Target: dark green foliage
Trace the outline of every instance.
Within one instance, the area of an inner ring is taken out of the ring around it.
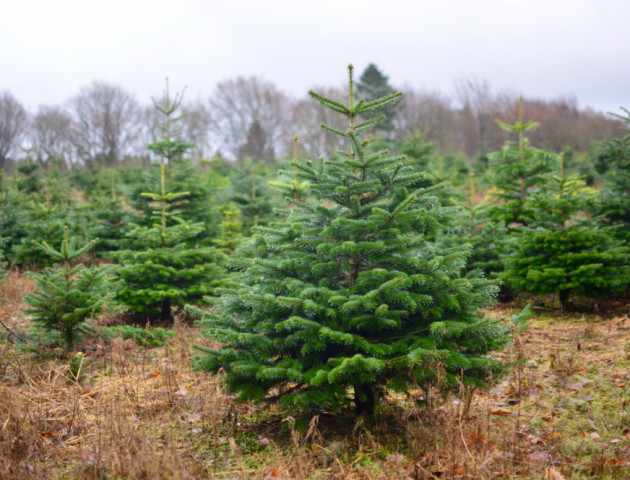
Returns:
[[[514,253],[508,257],[504,280],[518,290],[541,294],[552,293],[557,294],[563,309],[569,308],[571,295],[595,298],[615,295],[625,291],[630,281],[630,248],[614,238],[610,228],[597,228],[596,220],[584,213],[595,199],[594,194],[578,176],[565,175],[561,162],[560,175],[544,176],[545,182],[540,192],[528,199],[525,205],[535,220],[527,226],[520,227],[512,238]]]
[[[492,221],[490,217],[490,211],[493,207],[493,200],[487,196],[479,203],[477,198],[476,177],[472,171],[469,175],[470,180],[468,202],[462,202],[458,204],[467,212],[467,219],[457,228],[446,233],[441,240],[444,245],[452,246],[469,244],[473,247],[466,267],[469,272],[476,269],[483,271],[488,278],[497,278],[497,273],[503,271],[503,263],[501,259],[501,241],[507,233],[501,222]]]
[[[23,313],[30,314],[36,325],[50,333],[54,332],[60,335],[68,350],[71,350],[77,339],[86,326],[86,322],[100,313],[115,290],[115,286],[110,277],[110,266],[86,268],[83,264],[72,265],[72,261],[87,253],[94,246],[95,240],[79,247],[75,238],[68,239],[68,231],[66,227],[59,251],[55,249],[45,242],[36,245],[55,261],[60,263],[53,267],[47,268],[41,273],[28,273],[29,277],[35,280],[36,286],[35,292],[25,296],[24,301],[30,308],[25,309]]]
[[[139,345],[146,348],[153,348],[163,346],[167,339],[175,337],[175,332],[160,327],[148,329],[144,328],[136,327],[130,325],[101,327],[98,330],[99,333],[107,342],[116,337],[121,337],[126,340],[131,339]]]
[[[597,166],[599,171],[606,174],[606,183],[600,203],[599,210],[608,225],[616,226],[615,233],[616,237],[623,241],[630,242],[630,111],[622,107],[625,115],[617,117],[626,122],[625,133],[624,137],[611,139],[601,142],[597,147]]]
[[[19,244],[23,234],[24,218],[28,197],[15,188],[15,183],[0,170],[0,234],[4,239],[0,247],[6,260],[13,260],[12,251],[15,245]]]
[[[16,186],[19,191],[29,194],[40,193],[42,189],[41,180],[38,174],[41,165],[29,162],[17,166]]]
[[[308,187],[298,195],[286,188],[285,199],[293,209],[288,221],[257,229],[257,256],[246,261],[237,288],[218,290],[223,296],[213,300],[213,310],[209,312],[193,307],[187,307],[200,316],[206,334],[223,345],[219,350],[200,347],[204,354],[195,360],[198,367],[211,372],[225,371],[228,387],[243,399],[280,401],[286,407],[336,411],[353,401],[358,414],[371,414],[387,388],[404,391],[411,386],[482,387],[505,370],[505,364],[488,356],[490,351],[502,348],[509,339],[506,330],[495,320],[484,316],[480,308],[493,305],[497,287],[474,272],[462,275],[468,253],[465,248],[443,249],[426,238],[459,222],[459,208],[441,206],[435,195],[439,187],[413,188],[425,176],[401,156],[391,156],[385,151],[368,153],[364,134],[379,120],[379,116],[364,122],[357,119],[398,102],[400,92],[371,101],[355,100],[351,66],[348,105],[309,92],[319,103],[345,117],[349,126],[345,132],[323,124],[325,129],[346,139],[348,151],[339,151],[334,159],[291,163],[292,170],[283,174]]]
[[[20,223],[18,227],[17,237],[12,246],[11,259],[16,265],[34,268],[39,268],[52,265],[56,259],[40,248],[35,242],[45,239],[50,244],[60,244],[64,237],[64,227],[68,222],[66,209],[59,205],[54,205],[50,201],[44,202],[33,200],[26,205],[20,213]],[[71,234],[76,234],[71,228]]]
[[[102,255],[108,257],[114,252],[125,247],[125,236],[132,218],[132,213],[125,206],[122,196],[117,193],[115,181],[114,172],[112,172],[110,192],[104,194],[100,194],[94,197],[91,202],[91,209],[93,213],[94,220],[91,226],[91,236],[100,238],[94,250],[98,255]]]

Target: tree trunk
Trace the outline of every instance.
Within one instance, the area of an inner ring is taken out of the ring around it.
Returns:
[[[355,413],[360,416],[367,417],[374,417],[377,400],[377,397],[373,385],[364,384],[354,386],[354,391]]]
[[[570,304],[570,296],[571,290],[569,289],[565,289],[567,290],[563,290],[559,291],[559,299],[561,308],[561,312],[565,312],[569,310]]]
[[[160,325],[170,325],[174,322],[172,317],[170,300],[169,298],[165,298],[162,303],[161,307],[160,320]]]

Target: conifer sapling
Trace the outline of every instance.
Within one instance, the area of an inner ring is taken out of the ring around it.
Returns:
[[[262,401],[278,400],[286,407],[337,411],[352,404],[358,414],[371,415],[388,388],[404,392],[412,386],[482,387],[506,368],[501,361],[490,358],[488,353],[505,345],[509,337],[498,321],[484,316],[481,309],[494,303],[496,283],[483,279],[478,272],[462,275],[467,253],[465,247],[445,250],[426,240],[429,235],[459,222],[459,209],[441,206],[434,193],[441,187],[413,188],[424,176],[400,156],[390,156],[386,150],[367,152],[364,134],[382,120],[382,115],[362,121],[358,120],[396,102],[402,94],[398,92],[369,101],[356,100],[352,66],[349,67],[348,104],[308,92],[319,104],[347,118],[347,131],[323,125],[325,130],[344,139],[348,150],[336,152],[334,159],[292,162],[290,175],[306,188],[296,196],[289,182],[282,186],[293,212],[286,222],[256,229],[266,250],[248,261],[237,288],[217,290],[222,296],[214,299],[212,312],[189,306],[199,317],[207,335],[222,345],[219,349],[199,347],[203,352],[196,360],[197,366],[211,372],[225,371],[227,385],[243,399]]]
[[[100,313],[108,300],[114,294],[116,285],[111,278],[111,266],[99,267],[95,266],[87,267],[80,263],[73,266],[72,262],[89,251],[96,244],[95,239],[82,246],[78,245],[76,237],[68,238],[68,228],[64,227],[64,236],[58,251],[46,242],[34,242],[39,248],[57,262],[55,266],[46,268],[42,273],[28,272],[28,276],[36,281],[36,291],[24,297],[24,302],[30,307],[23,311],[30,314],[36,325],[48,331],[60,334],[68,351],[72,349],[77,339],[86,327],[86,322]]]

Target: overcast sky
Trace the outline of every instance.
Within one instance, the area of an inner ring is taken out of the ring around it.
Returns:
[[[375,62],[390,78],[390,83],[453,93],[455,79],[474,76],[488,80],[495,91],[509,90],[517,94],[548,99],[575,95],[580,105],[608,111],[630,106],[630,0],[406,0],[236,0],[208,1],[116,0],[102,1],[78,0],[3,0],[0,17],[0,91],[8,89],[33,111],[37,105],[61,103],[96,79],[120,85],[142,102],[161,92],[167,75],[174,90],[188,85],[188,98],[207,98],[218,81],[242,75],[258,75],[299,98],[315,85],[341,85],[347,64],[353,62],[359,74],[368,63]]]

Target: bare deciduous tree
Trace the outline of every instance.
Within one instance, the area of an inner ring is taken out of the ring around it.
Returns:
[[[456,120],[456,116],[451,104],[451,99],[438,92],[417,91],[410,87],[404,87],[402,103],[395,121],[396,137],[399,140],[405,139],[407,133],[417,130],[421,131],[426,139],[437,144],[442,152],[452,152],[457,150],[459,139],[454,127]]]
[[[209,107],[211,118],[211,132],[222,151],[237,159],[241,159],[241,155],[245,152],[250,155],[254,154],[267,161],[272,161],[276,155],[284,153],[280,151],[283,138],[288,134],[287,123],[291,106],[291,102],[287,95],[276,88],[273,84],[256,77],[238,77],[238,78],[221,82],[216,86],[214,94],[209,101]],[[256,130],[260,129],[260,138],[264,138],[264,143],[258,146],[258,152],[253,152],[242,147],[248,143],[248,136],[252,136],[252,127]]]
[[[493,107],[493,98],[490,85],[487,80],[474,77],[466,79],[461,79],[456,82],[456,96],[462,106],[462,121],[461,126],[465,128],[469,133],[467,140],[467,150],[469,154],[477,152],[484,156],[488,151],[487,132],[493,125],[492,109]]]
[[[328,155],[336,150],[344,147],[344,142],[342,138],[324,130],[319,126],[323,123],[343,130],[347,130],[347,125],[339,124],[338,116],[329,110],[321,107],[319,103],[309,97],[300,100],[295,103],[292,109],[291,129],[293,134],[299,136],[299,146],[304,155],[311,158]],[[347,95],[342,89],[317,87],[313,90],[325,96],[347,104]]]
[[[139,109],[133,97],[120,87],[101,82],[93,82],[90,86],[83,88],[79,94],[69,101],[75,116],[74,136],[78,155],[82,160],[93,161],[102,165],[110,166],[118,162],[125,153],[132,153],[138,134],[139,123],[138,119]]]
[[[40,106],[31,126],[30,133],[30,138],[33,144],[34,151],[38,161],[45,163],[49,161],[62,161],[71,162],[74,149],[72,134],[73,123],[71,115],[60,106]]]
[[[3,168],[10,155],[14,153],[22,140],[27,129],[29,120],[29,116],[27,112],[20,102],[9,92],[5,91],[0,94],[0,168]]]
[[[210,138],[211,120],[210,113],[205,105],[197,100],[183,105],[182,110],[182,122],[183,138],[197,147],[191,152],[194,157],[201,158],[206,158],[211,156],[210,145]]]

